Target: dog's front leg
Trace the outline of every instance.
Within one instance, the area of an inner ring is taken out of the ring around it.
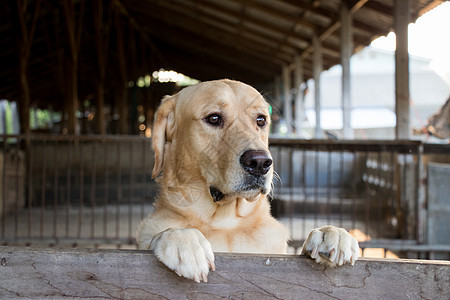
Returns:
[[[156,235],[152,240],[150,246],[150,250],[153,250],[158,259],[179,275],[198,282],[202,281],[207,282],[207,276],[209,272],[209,266],[213,271],[215,270],[214,259],[214,254],[212,250],[211,245],[199,230],[192,228],[187,229],[168,229]]]
[[[359,246],[357,240],[353,237],[344,229],[332,226],[325,226],[320,228],[314,229],[310,232],[308,237],[302,247],[302,253],[307,255],[314,259],[318,263],[324,264],[333,267],[337,265],[342,265],[345,263],[351,263],[353,266],[358,258]]]

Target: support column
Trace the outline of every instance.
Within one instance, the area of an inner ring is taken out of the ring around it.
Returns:
[[[351,89],[350,61],[353,50],[353,24],[352,15],[345,1],[341,6],[341,54],[342,76],[342,100],[343,122],[343,139],[354,139],[354,133],[351,124],[351,112],[352,108]]]
[[[304,80],[303,73],[303,64],[302,60],[300,56],[296,56],[294,61],[295,65],[294,74],[294,84],[296,89],[295,104],[295,131],[297,136],[300,136],[301,130],[301,126],[304,114],[304,91],[302,85]]]
[[[410,0],[395,0],[394,7],[394,27],[396,35],[395,69],[395,98],[396,102],[395,106],[396,110],[396,140],[409,139],[409,131],[410,127],[409,114],[409,101],[410,97],[409,86],[409,65],[408,42],[408,26],[410,19]]]
[[[80,7],[78,15],[76,13],[74,4],[72,0],[63,1],[64,13],[67,27],[69,55],[67,57],[66,83],[67,85],[66,89],[68,121],[68,134],[77,134],[77,121],[76,112],[78,108],[78,62],[83,26],[83,21],[85,5],[85,1],[80,1]]]
[[[123,32],[123,25],[120,21],[120,13],[116,10],[115,19],[115,26],[117,38],[117,44],[119,73],[118,94],[118,110],[120,118],[119,119],[119,134],[128,134],[128,108],[126,81],[127,83],[127,71],[125,54]]]
[[[290,135],[292,134],[292,106],[290,94],[291,84],[291,80],[288,67],[284,66],[282,71],[283,81],[283,86],[284,106],[283,113],[286,124],[287,130],[287,134]]]
[[[39,15],[41,0],[36,1],[34,9],[33,16],[30,26],[27,23],[26,15],[28,8],[28,1],[17,0],[17,15],[22,35],[22,38],[19,43],[19,113],[20,129],[21,133],[28,134],[30,133],[30,93],[28,75],[28,65],[31,47],[36,26],[37,19]]]
[[[314,33],[313,40],[313,74],[314,84],[315,92],[314,90],[315,100],[315,113],[316,117],[315,138],[318,139],[323,137],[321,127],[321,108],[320,81],[320,77],[322,70],[323,66],[322,57],[322,51],[320,42],[318,36]]]
[[[102,135],[106,134],[106,125],[104,103],[104,90],[105,82],[106,60],[107,53],[104,48],[108,46],[107,37],[105,42],[104,30],[103,15],[103,1],[94,1],[94,24],[96,36],[97,62],[98,75],[97,79],[96,96],[96,120],[97,132]]]

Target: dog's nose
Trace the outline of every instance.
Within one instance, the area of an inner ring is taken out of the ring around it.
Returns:
[[[272,160],[266,151],[256,150],[249,150],[244,152],[240,158],[240,163],[244,169],[248,172],[253,175],[264,175],[269,171],[272,164]]]

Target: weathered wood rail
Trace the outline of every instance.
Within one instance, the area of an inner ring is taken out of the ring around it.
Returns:
[[[450,262],[445,261],[385,260],[361,259],[354,267],[348,266],[332,269],[327,269],[304,257],[292,256],[273,256],[230,254],[216,254],[216,271],[210,273],[208,283],[196,283],[177,276],[158,261],[152,253],[144,251],[117,250],[42,249],[18,247],[0,247],[0,298],[62,299],[67,298],[110,299],[217,299],[221,298],[236,299],[407,299],[450,299]]]

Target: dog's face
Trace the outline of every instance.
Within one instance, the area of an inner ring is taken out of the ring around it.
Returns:
[[[158,110],[154,128],[153,142],[155,153],[155,166],[153,172],[154,178],[162,171],[176,177],[178,182],[202,181],[209,190],[212,198],[215,202],[225,201],[230,198],[241,197],[253,200],[260,194],[266,194],[270,191],[273,173],[272,161],[268,148],[268,140],[270,121],[268,105],[260,94],[250,86],[239,82],[227,80],[221,80],[202,83],[185,89],[173,96],[165,98]]]

